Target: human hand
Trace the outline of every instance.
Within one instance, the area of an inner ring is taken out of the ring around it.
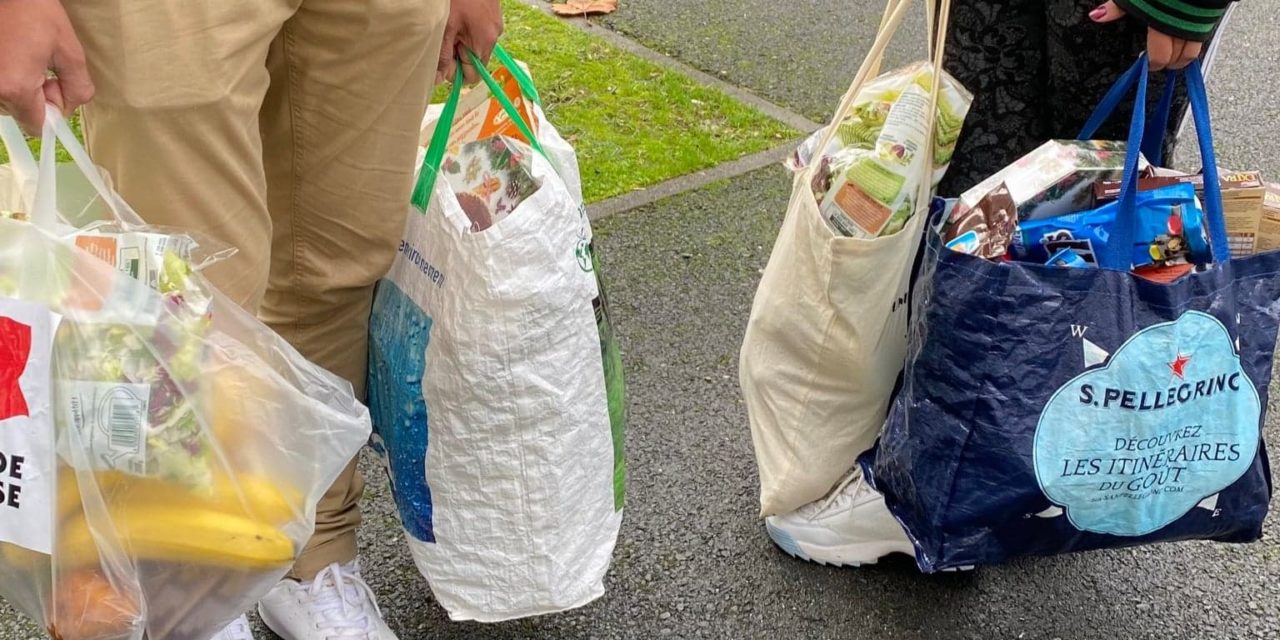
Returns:
[[[59,0],[0,0],[0,42],[4,43],[0,51],[0,113],[11,114],[29,134],[37,134],[43,126],[46,102],[52,104],[67,114],[93,98],[94,88],[85,59],[84,51]]]
[[[1149,28],[1147,49],[1152,71],[1184,68],[1200,56],[1203,43],[1176,37]],[[1114,1],[1109,1],[1095,9],[1089,14],[1092,21],[1100,23],[1110,23],[1124,18],[1126,14]]]
[[[451,0],[450,14],[447,23],[438,66],[437,83],[452,79],[456,71],[456,66],[461,59],[466,83],[475,83],[479,78],[474,69],[467,51],[473,52],[486,64],[503,31],[503,19],[500,0]]]

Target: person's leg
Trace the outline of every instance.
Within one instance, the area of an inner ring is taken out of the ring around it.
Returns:
[[[975,98],[961,134],[953,161],[939,189],[939,194],[950,197],[957,196],[1032,150],[1047,139],[1048,95],[1046,91],[1044,0],[953,0],[950,30],[948,35],[945,68],[973,93]]]
[[[421,123],[432,87],[448,6],[448,0],[304,0],[272,46],[268,63],[272,84],[261,113],[269,210],[273,223],[271,272],[261,317],[308,358],[350,381],[362,398],[367,364],[367,334],[374,284],[389,269],[405,224]],[[295,567],[291,577],[308,581],[330,565],[354,561],[362,484],[353,462],[319,503],[315,533]]]
[[[260,303],[267,284],[270,224],[257,116],[270,79],[264,63],[272,39],[292,10],[289,0],[228,0],[195,4],[165,0],[63,0],[83,42],[98,96],[83,110],[86,141],[95,161],[107,170],[121,196],[149,223],[192,231],[239,249],[238,255],[208,272],[216,287],[251,310]]]

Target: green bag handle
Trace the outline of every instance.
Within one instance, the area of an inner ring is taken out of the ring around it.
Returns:
[[[495,46],[493,56],[500,64],[510,72],[521,88],[523,95],[539,106],[542,106],[541,99],[532,79],[507,51],[500,44]]]
[[[438,120],[411,199],[412,206],[425,213],[447,150],[447,145],[461,96],[461,89],[464,83],[462,70],[460,64],[456,72],[452,88]],[[537,153],[547,157],[531,128],[479,58],[472,51],[467,51],[475,69],[489,90]],[[515,78],[524,95],[536,104],[541,104],[532,80],[505,50],[498,46],[494,52],[497,59]]]

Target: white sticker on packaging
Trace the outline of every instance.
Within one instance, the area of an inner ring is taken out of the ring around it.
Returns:
[[[44,554],[51,554],[56,474],[54,448],[54,422],[51,405],[53,337],[60,318],[46,307],[8,298],[0,298],[0,542],[10,543]]]
[[[80,470],[115,470],[137,475],[146,475],[146,438],[150,393],[150,386],[145,384],[113,383],[67,380],[58,380],[59,409],[62,413],[63,423],[75,429],[74,453],[70,455],[70,464]]]

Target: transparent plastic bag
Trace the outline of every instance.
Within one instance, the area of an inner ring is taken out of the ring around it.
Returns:
[[[11,121],[0,122],[0,131],[12,156],[7,207],[20,203],[27,212],[0,212],[0,427],[8,415],[20,429],[0,429],[0,459],[23,458],[22,509],[0,510],[0,594],[59,638],[70,640],[206,640],[250,606],[284,576],[313,531],[316,502],[371,434],[368,413],[346,382],[306,361],[280,337],[218,292],[193,267],[194,241],[139,225],[139,218],[107,187],[58,114],[51,110],[38,167]],[[57,208],[58,171],[53,159],[54,140],[62,143],[111,215],[95,215],[83,229]],[[6,354],[26,353],[16,391],[24,399],[24,416],[4,409],[16,395],[5,383]],[[5,333],[5,326],[21,326],[24,319],[36,330]]]

